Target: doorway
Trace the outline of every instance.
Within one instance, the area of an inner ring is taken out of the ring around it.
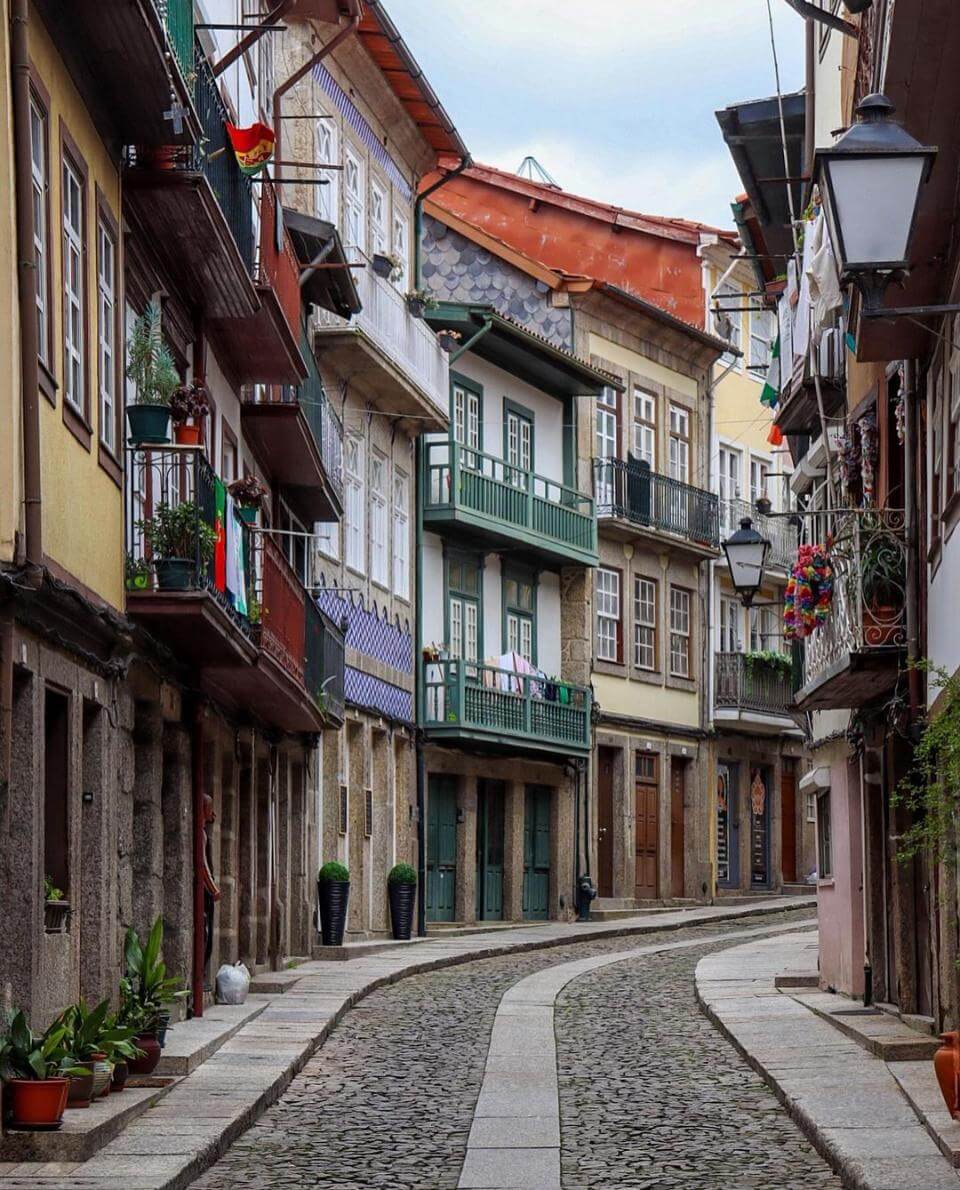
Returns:
[[[549,915],[550,848],[550,814],[551,788],[539,785],[527,785],[525,797],[524,841],[523,918],[533,920],[546,920]]]
[[[781,866],[782,880],[785,884],[797,882],[797,832],[796,809],[796,769],[793,759],[782,759],[781,790]]]
[[[737,766],[733,764],[717,763],[717,830],[716,839],[717,885],[724,888],[738,888],[740,883],[739,860],[740,831],[739,824],[737,778]]]
[[[476,913],[477,920],[502,920],[503,914],[504,790],[502,782],[478,780],[477,822],[476,887],[477,900]]]
[[[635,897],[639,900],[655,899],[658,895],[658,803],[659,799],[658,758],[656,754],[647,752],[637,752],[636,759],[635,801]]]
[[[427,883],[426,918],[431,921],[453,921],[455,909],[457,800],[457,777],[445,775],[430,775],[428,790],[427,855]]]
[[[598,750],[598,801],[597,805],[598,837],[597,842],[598,894],[603,897],[613,897],[614,836],[613,832],[614,812],[614,776],[619,750],[601,746]]]
[[[749,793],[751,838],[750,845],[751,878],[750,883],[752,888],[765,888],[769,886],[769,824],[770,820],[769,769],[759,766],[750,769],[750,784]]]
[[[671,757],[670,764],[671,823],[670,847],[671,859],[671,897],[681,899],[684,895],[684,800],[687,765],[685,761]]]

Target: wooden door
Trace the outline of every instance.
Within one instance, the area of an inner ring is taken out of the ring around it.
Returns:
[[[770,819],[769,772],[764,766],[750,769],[750,785],[748,791],[751,830],[750,839],[751,887],[769,888],[769,825]]]
[[[429,778],[427,844],[427,886],[426,917],[432,921],[453,921],[455,910],[457,801],[455,777],[435,775]]]
[[[658,812],[659,792],[657,755],[639,752],[637,756],[635,791],[635,898],[640,899],[655,899],[658,895]]]
[[[598,751],[598,838],[597,842],[598,892],[601,897],[613,897],[613,855],[614,787],[614,767],[618,753],[616,749],[601,747]]]
[[[549,915],[550,841],[550,808],[551,792],[550,787],[531,785],[526,787],[524,829],[523,915],[525,919],[546,920]]]
[[[784,883],[795,883],[797,879],[797,828],[796,805],[796,769],[792,760],[783,760],[782,765],[781,790],[781,861],[782,879]]]
[[[684,894],[684,797],[686,773],[686,762],[671,757],[670,766],[671,816],[671,836],[670,841],[671,863],[671,897],[682,898]]]
[[[477,920],[501,920],[503,915],[503,846],[504,824],[504,793],[502,782],[480,780],[478,784],[477,841]]]

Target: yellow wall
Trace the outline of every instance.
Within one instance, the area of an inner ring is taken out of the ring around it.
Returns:
[[[666,726],[671,725],[700,727],[699,694],[636,682],[594,671],[592,679],[596,697],[604,712],[651,720]]]
[[[50,97],[49,121],[50,245],[53,273],[50,295],[54,313],[51,359],[54,375],[59,385],[55,406],[41,396],[41,432],[43,487],[43,533],[45,554],[85,586],[117,608],[123,605],[123,503],[121,489],[99,463],[97,311],[98,305],[96,241],[98,186],[117,225],[120,217],[120,171],[101,140],[37,13],[30,9],[30,54],[37,76]],[[61,161],[61,119],[84,160],[88,173],[86,192],[86,379],[92,435],[89,451],[74,436],[63,422],[62,284]],[[122,301],[122,253],[118,244],[117,301]],[[122,340],[116,347],[122,355]]]
[[[16,245],[12,116],[9,85],[0,88],[0,159],[7,183],[0,189],[0,360],[4,361],[0,373],[0,511],[0,561],[10,562],[14,558],[15,536],[21,522],[21,452],[19,323],[17,302]],[[9,22],[5,20],[0,23],[0,61],[3,65],[3,78],[10,81]]]
[[[659,364],[639,353],[617,344],[606,338],[591,332],[589,336],[589,353],[630,371],[645,375],[650,379],[691,397],[695,400],[698,398],[697,380]]]

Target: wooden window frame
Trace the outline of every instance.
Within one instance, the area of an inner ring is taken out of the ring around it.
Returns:
[[[472,451],[483,452],[484,442],[484,390],[482,384],[458,372],[450,371],[450,438],[459,445],[462,451]],[[477,446],[472,445],[467,441],[468,421],[466,400],[464,401],[463,424],[464,438],[457,438],[456,393],[457,388],[464,390],[465,395],[474,395],[477,400]]]
[[[376,448],[372,448],[369,469],[369,576],[372,583],[384,591],[389,591],[391,578],[389,497],[390,493],[390,470],[388,457]],[[377,542],[375,535],[378,525],[377,511],[379,510],[379,528],[382,532],[382,573],[375,573],[377,562]],[[378,464],[382,466],[383,485],[378,494],[374,484],[374,467]]]
[[[392,517],[391,522],[393,545],[390,571],[391,587],[394,596],[405,601],[410,600],[410,518],[409,504],[410,492],[410,478],[407,472],[398,467],[394,467],[391,486]],[[402,584],[398,577],[398,563],[402,560],[397,547],[401,540],[403,544],[402,558],[403,572]],[[398,485],[402,485],[403,499],[397,500]]]
[[[391,188],[389,183],[385,181],[371,170],[369,185],[368,210],[370,257],[379,252],[385,255],[390,253],[392,229],[391,222],[392,211],[390,198],[391,194]],[[374,206],[373,197],[375,191],[382,199],[382,209],[383,219],[380,224],[375,225],[374,218]],[[379,230],[382,236],[382,248],[378,248],[375,242],[375,227]]]
[[[60,287],[61,333],[59,354],[64,375],[63,384],[62,417],[65,425],[86,450],[91,451],[93,429],[90,418],[91,379],[94,374],[90,366],[91,342],[89,300],[89,172],[87,164],[62,117],[59,121],[60,143],[59,163],[60,191],[60,210],[59,229],[61,249]],[[66,235],[63,178],[64,167],[68,164],[80,181],[81,219],[80,237],[81,255],[81,279],[80,312],[83,340],[80,356],[83,381],[83,399],[81,409],[67,400],[66,315],[66,264],[64,247]]]
[[[634,578],[634,608],[633,635],[634,639],[633,662],[635,668],[645,673],[656,673],[660,671],[659,656],[659,636],[658,627],[659,605],[659,580],[638,573]],[[641,629],[649,630],[652,634],[651,646],[653,654],[653,664],[649,667],[638,662],[639,641],[638,634]],[[641,618],[641,609],[640,586],[645,583],[652,587],[653,597],[653,618],[650,624]]]
[[[455,598],[461,601],[469,601],[476,604],[477,622],[477,660],[464,658],[467,662],[482,663],[484,656],[484,560],[481,554],[463,550],[451,549],[444,551],[444,635],[451,659],[455,661],[451,616],[451,599]],[[451,583],[451,565],[463,565],[468,564],[476,573],[476,591],[472,592],[463,587],[455,586]],[[464,644],[466,640],[466,623],[462,625]]]
[[[535,411],[505,396],[502,403],[502,456],[504,465],[512,471],[526,472],[531,475],[536,472],[535,459]],[[518,420],[525,421],[529,424],[530,446],[530,455],[529,466],[525,468],[517,464],[509,462],[508,455],[508,433],[509,419],[511,415]]]
[[[43,141],[42,150],[44,155],[43,166],[44,193],[42,207],[45,224],[44,255],[44,326],[47,348],[45,358],[38,353],[40,391],[52,406],[56,404],[57,383],[55,369],[56,356],[55,297],[52,238],[50,129],[51,111],[51,97],[31,62],[30,67],[30,99],[41,115]]]
[[[624,572],[620,568],[608,566],[599,566],[596,572],[598,579],[601,574],[613,574],[617,576],[617,596],[618,614],[616,618],[612,616],[601,613],[600,609],[599,588],[597,592],[594,632],[596,641],[595,647],[597,660],[613,665],[624,665],[623,618],[623,584]],[[600,619],[609,620],[615,623],[616,658],[612,659],[601,655],[600,650]]]
[[[359,504],[362,514],[357,525],[356,509],[343,519],[346,529],[344,536],[344,564],[347,569],[360,576],[366,576],[367,531],[366,502],[367,481],[366,470],[366,442],[363,436],[358,434],[346,434],[344,445],[345,515],[349,507],[349,494],[351,487],[358,488],[360,495]],[[347,465],[348,444],[357,443],[359,469],[351,472]],[[362,556],[358,561],[350,556],[351,527],[357,532]]]
[[[620,460],[622,448],[622,404],[620,391],[612,386],[607,385],[597,397],[593,429],[594,456],[599,459],[606,458],[613,460]],[[597,453],[598,441],[597,422],[600,409],[614,414],[615,433],[614,452],[611,456],[602,456]],[[605,399],[608,393],[613,393],[612,402]]]
[[[539,572],[534,569],[514,564],[505,563],[501,572],[501,625],[502,653],[506,653],[509,649],[508,619],[510,614],[529,619],[531,623],[531,656],[529,660],[532,665],[537,666],[538,648],[538,618],[537,614],[539,587]],[[507,597],[507,582],[513,582],[531,587],[531,609],[524,608],[518,603],[511,603]]]
[[[668,405],[668,418],[667,422],[668,436],[668,475],[670,471],[670,445],[674,440],[686,447],[686,478],[682,479],[678,476],[670,475],[674,480],[690,485],[693,471],[692,462],[692,413],[688,407],[675,401],[670,401]],[[686,428],[684,433],[673,431],[673,415],[675,411],[685,423]]]
[[[688,681],[693,679],[692,668],[693,644],[693,594],[690,589],[674,584],[670,584],[670,599],[668,609],[669,620],[668,624],[670,637],[668,666],[671,677]],[[673,596],[675,592],[686,597],[686,610],[687,628],[685,633],[674,627],[674,615]],[[686,673],[680,673],[674,667],[674,653],[673,642],[675,636],[686,640]]]
[[[333,169],[319,172],[318,176],[327,178],[327,185],[316,185],[315,214],[322,220],[337,225],[339,220],[339,170]],[[339,165],[339,138],[340,132],[336,119],[331,116],[327,119],[320,118],[316,122],[316,130],[314,136],[314,147],[317,154],[317,162],[322,164]],[[330,155],[325,154],[319,141],[321,131],[330,131]],[[322,104],[318,109],[321,116],[328,115]]]
[[[653,458],[649,465],[654,472],[658,471],[659,454],[658,431],[658,409],[659,399],[657,394],[637,384],[632,387],[632,452],[635,459],[640,460],[641,456],[637,445],[637,428],[641,427],[652,431],[653,447]],[[649,399],[653,405],[653,420],[638,415],[638,404],[645,399]]]
[[[124,400],[125,396],[124,375],[125,348],[123,314],[124,310],[122,244],[119,225],[100,187],[96,185],[95,190],[97,222],[96,262],[97,284],[97,386],[98,408],[98,463],[118,485],[122,482],[121,450],[123,439]],[[110,446],[103,438],[103,412],[100,340],[100,283],[101,271],[100,248],[100,231],[102,225],[113,242],[114,276],[113,315],[114,347],[114,397],[113,401],[114,445]]]

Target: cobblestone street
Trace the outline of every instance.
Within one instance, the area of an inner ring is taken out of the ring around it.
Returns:
[[[556,1017],[564,1187],[823,1187],[840,1185],[758,1078],[699,1012],[693,997],[693,972],[699,957],[719,948],[716,937],[744,930],[742,923],[675,930],[658,937],[657,944],[712,938],[701,946],[624,961],[575,980],[559,998]],[[502,994],[527,975],[577,959],[621,952],[632,944],[622,938],[518,956],[486,960],[406,979],[375,993],[353,1009],[284,1095],[196,1185],[207,1190],[272,1187],[393,1187],[422,1189],[458,1186],[494,1018]],[[764,919],[764,926],[802,922],[806,915],[794,912]]]

